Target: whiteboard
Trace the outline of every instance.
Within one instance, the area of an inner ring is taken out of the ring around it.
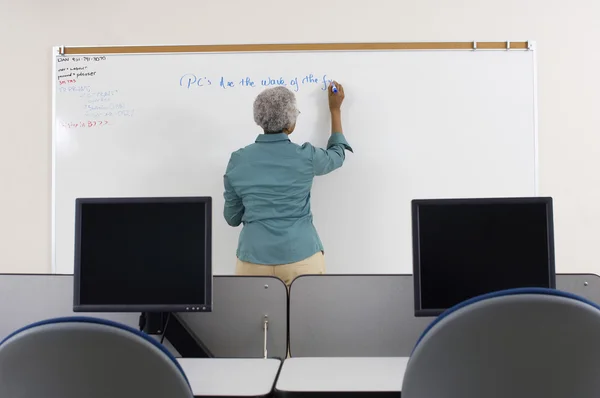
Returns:
[[[330,129],[325,85],[332,77],[344,84],[343,127],[355,154],[348,153],[343,167],[329,175],[315,178],[312,194],[313,219],[324,244],[328,273],[412,273],[411,200],[417,198],[516,196],[537,195],[537,144],[535,51],[335,51],[133,54],[58,56],[54,59],[53,130],[53,270],[57,273],[72,273],[74,260],[74,204],[77,197],[164,196],[213,196],[213,269],[215,274],[233,274],[239,228],[228,227],[223,218],[223,175],[231,152],[252,143],[261,131],[253,122],[252,105],[255,96],[265,87],[284,84],[295,92],[301,114],[291,140],[300,144],[306,141],[325,147]]]

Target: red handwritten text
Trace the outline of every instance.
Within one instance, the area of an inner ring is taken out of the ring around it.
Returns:
[[[68,129],[84,128],[88,128],[101,127],[109,125],[109,121],[98,121],[88,120],[90,121],[72,122],[62,122],[60,123],[61,127]]]

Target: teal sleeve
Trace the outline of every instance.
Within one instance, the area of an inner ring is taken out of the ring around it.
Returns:
[[[225,202],[223,215],[227,223],[231,226],[237,227],[241,224],[244,213],[244,208],[242,200],[237,194],[230,181],[228,174],[234,167],[233,156],[229,162],[224,178],[224,186],[225,190],[224,195]]]
[[[337,169],[343,165],[345,158],[345,150],[353,151],[342,133],[333,133],[328,140],[327,149],[318,148],[312,147],[312,158],[314,173],[316,176],[325,175]]]

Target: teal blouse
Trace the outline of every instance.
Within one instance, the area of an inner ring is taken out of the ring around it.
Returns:
[[[313,177],[327,174],[341,167],[345,159],[345,150],[352,151],[343,134],[335,133],[330,136],[326,149],[317,148],[308,143],[301,145],[293,144],[286,133],[277,134],[260,134],[254,143],[233,153],[229,161],[224,178],[225,193],[224,218],[229,225],[236,226],[243,224],[238,243],[237,256],[240,260],[258,264],[273,265],[286,264],[301,261],[325,249],[313,224],[310,201]]]

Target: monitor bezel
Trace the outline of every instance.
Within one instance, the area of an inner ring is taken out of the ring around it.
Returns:
[[[167,197],[116,197],[94,198],[75,198],[75,241],[74,278],[73,311],[78,312],[211,312],[213,301],[212,238],[212,197],[204,196],[190,196],[178,197],[171,196]],[[89,204],[147,204],[150,203],[195,203],[204,204],[205,212],[205,287],[205,303],[159,304],[126,304],[122,305],[106,304],[82,304],[80,294],[81,263],[82,215],[83,206]]]
[[[546,208],[548,252],[549,264],[548,286],[553,289],[556,288],[555,255],[553,213],[553,199],[549,197],[495,197],[493,198],[460,198],[426,199],[415,199],[411,201],[412,209],[412,229],[413,271],[414,293],[414,309],[415,317],[433,317],[441,315],[446,309],[423,309],[421,301],[420,258],[420,249],[419,210],[422,205],[446,205],[485,204],[544,204]]]

